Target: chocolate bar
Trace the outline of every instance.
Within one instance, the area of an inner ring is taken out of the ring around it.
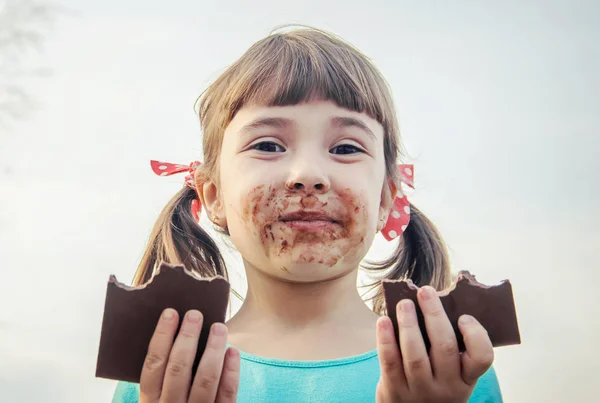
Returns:
[[[202,312],[204,318],[202,330],[193,368],[196,369],[205,348],[210,327],[215,322],[224,323],[229,296],[230,285],[225,278],[218,276],[204,280],[180,265],[171,265],[163,263],[148,282],[138,287],[130,287],[118,282],[115,276],[111,275],[108,282],[96,370],[96,377],[139,383],[142,369],[149,343],[156,327],[159,318],[164,309],[172,308],[178,311],[180,322],[188,310],[195,309]]]
[[[458,319],[462,314],[467,314],[476,318],[487,331],[494,347],[518,344],[521,342],[511,284],[508,280],[502,281],[499,285],[489,286],[477,282],[474,276],[467,271],[460,271],[456,281],[449,289],[438,292],[445,311],[454,329],[460,352],[466,351],[462,335],[458,328]],[[419,288],[410,280],[391,280],[383,279],[384,296],[386,303],[387,313],[391,320],[398,340],[398,323],[396,313],[396,307],[399,301],[410,298],[414,303],[416,308],[419,326],[428,351],[431,345],[427,334],[423,315],[417,300],[417,292]]]

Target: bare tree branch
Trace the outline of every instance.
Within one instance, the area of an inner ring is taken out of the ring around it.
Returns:
[[[54,27],[55,19],[60,9],[48,3],[36,0],[0,0],[0,134],[9,130],[14,121],[25,119],[35,109],[36,105],[33,98],[27,90],[27,81],[33,78],[40,78],[50,74],[50,69],[30,66],[32,64],[36,65],[35,56],[40,54],[43,49],[45,39]]]

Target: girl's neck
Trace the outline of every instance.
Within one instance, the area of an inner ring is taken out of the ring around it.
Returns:
[[[276,349],[280,341],[285,341],[288,351],[291,344],[317,343],[321,348],[333,341],[339,344],[339,337],[346,338],[348,344],[332,354],[342,356],[357,355],[375,347],[375,324],[378,317],[364,302],[360,296],[356,287],[357,269],[348,272],[338,278],[316,283],[295,283],[287,282],[268,276],[253,268],[247,266],[248,292],[240,310],[227,324],[229,329],[231,343],[244,351],[259,355],[281,356],[276,353],[270,355],[270,346]],[[322,353],[317,351],[312,354],[304,351],[297,354],[302,357],[311,356],[321,359]]]

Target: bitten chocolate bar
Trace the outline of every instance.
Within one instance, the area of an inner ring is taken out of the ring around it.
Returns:
[[[118,282],[115,276],[111,275],[108,282],[96,371],[96,377],[139,383],[141,372],[149,344],[159,318],[164,309],[172,308],[178,311],[180,322],[187,311],[193,309],[199,310],[204,316],[203,327],[193,369],[196,369],[205,348],[210,327],[215,322],[224,323],[228,302],[230,286],[226,279],[219,276],[209,279],[201,279],[181,266],[174,266],[163,263],[152,278],[145,284],[138,287],[130,287]]]
[[[441,302],[452,325],[458,341],[459,351],[465,351],[464,341],[458,327],[458,319],[462,314],[467,314],[476,318],[487,331],[494,347],[517,344],[521,342],[511,284],[507,279],[495,286],[487,286],[476,281],[474,276],[467,271],[461,271],[458,275],[456,282],[449,289],[438,292]],[[427,334],[423,315],[417,300],[417,292],[419,288],[409,280],[387,280],[383,281],[384,296],[386,303],[387,313],[391,320],[398,340],[398,325],[396,313],[396,307],[399,301],[410,298],[415,304],[419,325],[428,351],[431,346]]]

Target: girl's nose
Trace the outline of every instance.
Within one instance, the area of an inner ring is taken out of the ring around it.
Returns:
[[[323,178],[316,179],[312,180],[308,179],[294,178],[296,179],[291,179],[286,182],[286,187],[288,190],[310,192],[325,193],[329,190],[330,186],[329,182]]]
[[[295,157],[287,167],[288,172],[285,184],[286,188],[292,192],[315,193],[327,193],[330,189],[330,180],[327,162],[319,159],[318,154],[319,150],[315,150],[307,147],[303,153],[296,152],[293,156]]]

